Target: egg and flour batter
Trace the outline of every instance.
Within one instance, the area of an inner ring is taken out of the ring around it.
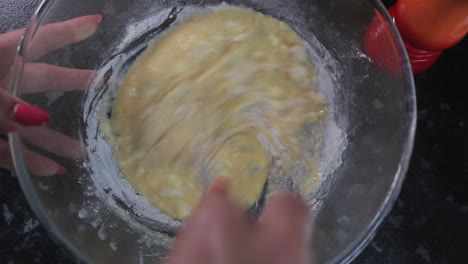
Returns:
[[[267,180],[274,186],[289,180],[284,175],[292,175],[300,191],[308,194],[320,181],[317,171],[317,161],[306,147],[305,130],[327,117],[326,104],[316,93],[316,74],[300,37],[285,23],[252,10],[230,7],[200,14],[173,28],[152,44],[132,67],[122,83],[113,108],[110,139],[116,150],[115,157],[123,174],[139,193],[145,196],[152,204],[171,217],[177,219],[185,219],[197,205],[203,192],[202,178],[224,177],[229,183],[231,197],[247,208],[251,207],[261,195]]]

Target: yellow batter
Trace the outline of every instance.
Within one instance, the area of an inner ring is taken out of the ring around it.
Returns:
[[[315,73],[299,36],[285,23],[251,10],[231,7],[203,13],[175,27],[152,44],[124,79],[114,105],[111,126],[112,141],[118,150],[116,156],[122,172],[134,187],[159,209],[175,219],[185,219],[197,204],[202,194],[202,178],[223,177],[229,181],[232,197],[247,208],[253,205],[261,194],[272,163],[287,167],[305,154],[303,143],[298,135],[301,129],[323,118],[325,105],[318,97],[315,90]]]

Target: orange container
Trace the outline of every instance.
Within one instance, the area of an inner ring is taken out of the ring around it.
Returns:
[[[389,13],[393,18],[402,37],[411,63],[413,72],[417,74],[426,70],[435,63],[444,50],[454,45],[464,38],[468,32],[468,0],[398,0],[396,4],[389,9]],[[393,69],[397,69],[395,62],[387,58],[384,49],[389,42],[388,38],[389,32],[388,26],[383,24],[383,19],[378,15],[371,24],[368,29],[365,39],[365,44],[367,53],[377,67],[384,71],[393,75],[399,74]]]
[[[404,40],[419,49],[432,50],[444,50],[454,45],[464,38],[468,31],[468,0],[400,0],[396,3],[394,12],[396,24]]]

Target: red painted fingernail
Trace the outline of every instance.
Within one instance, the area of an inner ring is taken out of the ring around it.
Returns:
[[[98,24],[99,23],[101,22],[103,18],[102,15],[97,15],[95,16]]]
[[[65,174],[67,171],[68,170],[64,167],[60,165],[59,166],[57,170],[56,174]]]
[[[25,103],[20,103],[22,104],[18,104],[14,107],[13,114],[15,121],[20,124],[26,126],[41,126],[46,124],[50,121],[50,117],[48,113],[43,110],[39,108]]]
[[[213,182],[209,188],[209,192],[216,194],[225,194],[227,190],[226,184],[225,180],[220,178],[215,178]]]

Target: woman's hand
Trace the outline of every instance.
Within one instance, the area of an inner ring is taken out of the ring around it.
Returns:
[[[9,70],[13,62],[18,44],[25,30],[21,29],[0,35],[0,167],[12,170],[14,169],[12,158],[6,136],[8,132],[18,132],[28,142],[57,155],[70,158],[76,158],[80,156],[79,144],[76,140],[50,129],[45,126],[50,120],[50,116],[44,111],[25,102],[18,98],[13,96],[6,91]],[[61,91],[84,90],[94,74],[94,70],[83,70],[67,68],[39,63],[27,63],[24,68],[23,73],[22,93],[37,93],[47,91]],[[58,23],[50,24],[41,27],[36,34],[33,47],[28,51],[28,60],[33,60],[41,57],[49,52],[83,40],[94,34],[102,18],[99,14],[81,17]],[[65,168],[51,159],[41,156],[24,148],[25,159],[29,169],[34,173],[40,175],[46,175],[62,174],[66,172]]]
[[[165,264],[299,264],[311,264],[311,259],[309,252],[309,241],[311,237],[311,219],[307,205],[299,198],[293,194],[286,192],[279,193],[271,197],[258,221],[253,219],[235,203],[227,198],[226,188],[223,182],[215,181],[203,198],[199,207],[189,220],[178,236],[174,248]]]

